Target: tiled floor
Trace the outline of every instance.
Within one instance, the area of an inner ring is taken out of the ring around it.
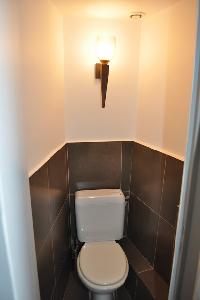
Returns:
[[[168,285],[159,275],[142,255],[134,245],[129,239],[125,239],[120,241],[120,243],[125,252],[129,262],[129,274],[124,286],[117,291],[115,300],[168,300]],[[72,271],[69,276],[67,283],[63,300],[89,300],[89,295],[88,291],[81,282],[75,271]]]
[[[82,284],[74,271],[70,275],[66,288],[63,300],[89,300],[89,295],[87,290]],[[131,300],[131,299],[128,293],[124,287],[121,287],[117,292],[117,296],[116,300]]]
[[[125,284],[126,284],[127,289],[132,297],[133,300],[147,300],[151,299],[160,300],[168,300],[168,285],[153,268],[145,258],[141,254],[135,246],[130,240],[126,238],[120,241],[120,243],[125,252],[129,262],[129,274]]]

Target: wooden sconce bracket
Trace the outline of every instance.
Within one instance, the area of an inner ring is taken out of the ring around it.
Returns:
[[[107,63],[109,62],[105,61],[107,62],[97,63],[95,66],[95,78],[100,79],[101,79],[101,86],[102,104],[102,108],[105,108],[105,104],[106,98],[107,88],[109,72],[109,65]]]

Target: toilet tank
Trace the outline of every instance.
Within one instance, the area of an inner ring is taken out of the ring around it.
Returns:
[[[84,242],[90,242],[111,241],[118,240],[123,237],[124,220],[125,210],[125,199],[124,195],[120,189],[103,189],[99,190],[85,190],[79,191],[75,193],[75,207],[76,221],[77,233],[79,241]]]

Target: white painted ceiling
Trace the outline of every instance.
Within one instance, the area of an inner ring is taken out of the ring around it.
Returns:
[[[145,12],[147,14],[151,14],[168,7],[179,0],[52,0],[59,8],[62,14],[69,15],[83,16],[105,18],[128,18],[132,12],[139,11]]]

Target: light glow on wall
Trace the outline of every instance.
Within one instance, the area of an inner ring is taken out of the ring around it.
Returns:
[[[115,53],[116,43],[116,39],[114,36],[110,36],[105,34],[97,37],[97,44],[96,42],[97,50],[97,55],[100,61],[104,60],[106,61],[110,61],[113,57]]]

